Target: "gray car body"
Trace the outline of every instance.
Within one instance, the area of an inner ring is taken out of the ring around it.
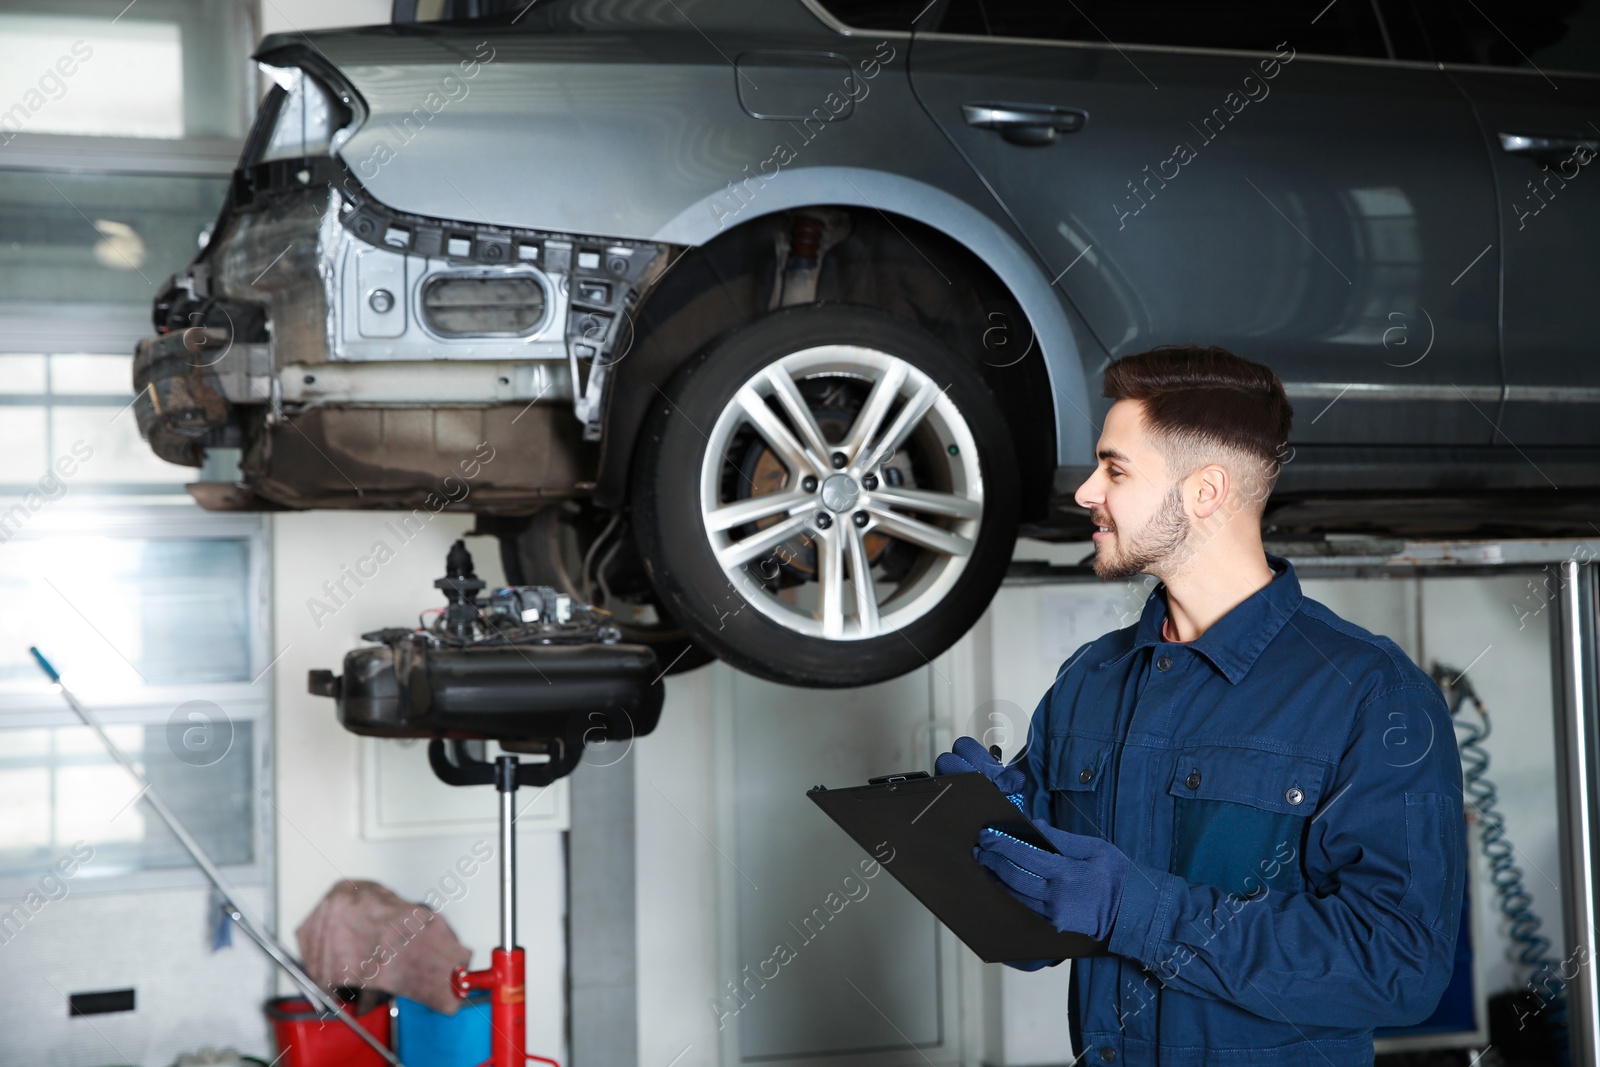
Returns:
[[[1061,184],[1076,191],[1090,166],[1112,159],[1138,179],[1146,144],[1114,145],[1127,115],[1132,126],[1173,120],[1159,94],[1118,113],[1127,74],[1104,67],[1109,48],[1084,44],[1095,62],[1011,41],[1005,70],[995,70],[996,42],[845,28],[810,0],[753,4],[736,0],[569,0],[536,8],[542,29],[457,25],[370,28],[268,38],[260,55],[300,57],[307,69],[333,75],[359,94],[366,116],[337,153],[370,198],[397,213],[683,250],[707,246],[758,219],[822,204],[908,221],[943,235],[987,266],[1021,308],[1049,382],[1055,477],[1050,519],[1073,531],[1070,493],[1089,468],[1107,402],[1096,394],[1108,359],[1163,341],[1226,342],[1273,365],[1298,403],[1294,453],[1279,485],[1283,528],[1398,528],[1395,495],[1430,495],[1447,502],[1409,527],[1470,531],[1489,494],[1596,485],[1598,432],[1585,419],[1535,464],[1495,429],[1520,396],[1561,401],[1563,411],[1593,414],[1600,392],[1592,364],[1564,377],[1566,392],[1514,394],[1501,362],[1498,255],[1463,289],[1448,281],[1458,249],[1498,241],[1495,194],[1487,166],[1461,177],[1438,172],[1439,159],[1473,150],[1434,129],[1415,129],[1416,155],[1394,159],[1394,186],[1443,185],[1435,213],[1419,212],[1407,271],[1371,251],[1397,235],[1363,226],[1344,180],[1367,183],[1382,158],[1349,168],[1292,142],[1271,144],[1276,175],[1247,221],[1225,211],[1136,220],[1142,243],[1119,253],[1102,203],[1065,207],[1060,228],[1082,225],[1085,262],[1067,261],[1033,222],[1057,209],[1039,186],[1040,154],[1083,150],[1086,161]],[[1088,125],[1049,147],[1016,149],[1014,175],[960,121],[955,101],[1028,91],[1081,70]],[[1301,56],[1311,103],[1284,103],[1278,126],[1309,118],[1355,137],[1363,126],[1332,93],[1362,64]],[[1201,294],[1176,292],[1203,274],[1232,228],[1278,257],[1242,284]],[[589,414],[613,451],[599,477],[615,502],[635,428],[608,395],[607,418]],[[1140,58],[1183,76],[1220,56],[1249,74],[1260,54],[1151,49]],[[1356,251],[1340,270],[1302,231],[1350,230]],[[1429,107],[1448,108],[1454,89],[1438,69],[1417,91]],[[1440,352],[1405,379],[1383,378],[1424,343]],[[1330,192],[1286,213],[1272,197],[1297,187]],[[1420,65],[1383,61],[1364,65],[1397,85]],[[1550,531],[1566,527],[1548,505],[1518,505]],[[1198,196],[1229,166],[1219,161],[1206,178],[1189,179]],[[1174,283],[1159,293],[1139,289],[1144,279]],[[1338,287],[1338,303],[1302,297]],[[1591,261],[1575,264],[1581,282],[1595,272]],[[1162,263],[1184,264],[1190,273],[1161,272]],[[1387,122],[1399,136],[1410,114]]]

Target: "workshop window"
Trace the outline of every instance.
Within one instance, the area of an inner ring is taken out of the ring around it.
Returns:
[[[50,321],[58,345],[81,324],[115,310],[131,330],[150,334],[150,306],[163,279],[194,260],[227,194],[227,178],[183,178],[169,174],[76,174],[63,171],[0,171],[0,271],[0,314],[20,315],[32,310]]]
[[[242,137],[252,105],[247,83],[236,76],[241,52],[248,46],[246,10],[230,0],[149,0],[76,3],[66,12],[56,0],[8,0],[0,5],[0,145],[39,134],[164,139]]]
[[[152,333],[151,306],[163,279],[190,263],[203,244],[223,202],[261,86],[248,55],[254,35],[255,4],[247,0],[78,0],[69,6],[50,0],[0,0],[0,343],[0,353],[131,353],[137,340]],[[100,394],[129,393],[130,377],[119,369]],[[12,393],[8,378],[0,378],[0,393]]]
[[[204,846],[240,883],[261,882],[270,860],[263,807],[270,731],[264,525],[260,517],[203,514],[184,491],[198,472],[157,459],[139,435],[133,410],[132,354],[137,341],[152,334],[151,307],[162,280],[194,260],[220,211],[260,86],[247,54],[256,35],[251,0],[0,0],[0,604],[0,866],[0,900],[13,900],[59,863],[73,864],[75,842],[94,853],[73,883],[119,889],[200,884],[200,875],[164,826],[135,798],[137,787],[49,685],[27,650],[37,645]]]
[[[0,878],[27,878],[54,865],[60,857],[93,853],[82,874],[91,881],[143,870],[192,868],[193,861],[160,819],[136,799],[139,789],[86,726],[0,728],[0,806],[8,815],[0,825]],[[218,866],[243,866],[255,863],[254,721],[195,721],[169,727],[167,723],[120,724],[107,727],[108,733]],[[214,747],[215,762],[200,764],[195,752],[208,743]],[[185,744],[184,732],[211,731],[209,740]]]
[[[106,536],[89,528],[73,533],[45,517],[23,527],[0,548],[0,602],[17,607],[0,614],[0,693],[37,688],[42,675],[27,649],[37,644],[71,684],[124,693],[141,687],[202,685],[251,681],[251,605],[254,599],[249,542],[242,538],[187,538]],[[101,512],[97,519],[114,524],[118,518]]]
[[[41,509],[70,497],[184,494],[183,485],[194,478],[194,469],[166,463],[155,456],[139,436],[131,406],[131,355],[62,353],[58,354],[0,354],[0,454],[6,458],[0,473],[0,543]]]
[[[94,855],[81,883],[135,887],[152,879],[200,878],[178,841],[138,798],[138,786],[53,690],[28,650],[36,645],[60,673],[64,684],[106,724],[107,733],[218,864],[233,868],[241,881],[258,880],[265,862],[267,752],[270,737],[264,524],[258,516],[198,515],[190,504],[77,507],[64,503],[31,515],[0,542],[0,621],[0,809],[8,813],[0,828],[0,896],[67,857],[79,842]]]
[[[153,333],[151,307],[163,279],[187,265],[201,249],[224,200],[256,94],[256,75],[244,57],[253,34],[253,5],[240,0],[78,0],[67,10],[49,0],[0,0],[0,394],[0,542],[26,510],[60,498],[182,496],[195,471],[158,460],[139,436],[132,410],[132,354],[136,341]]]

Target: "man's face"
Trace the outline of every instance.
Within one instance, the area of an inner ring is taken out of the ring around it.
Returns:
[[[1109,529],[1093,534],[1096,551],[1093,564],[1097,576],[1108,581],[1145,573],[1167,578],[1185,557],[1192,524],[1184,508],[1182,485],[1170,482],[1165,460],[1145,434],[1142,402],[1119,399],[1110,410],[1096,448],[1099,462],[1093,474],[1076,490],[1075,501],[1090,512],[1092,523]]]

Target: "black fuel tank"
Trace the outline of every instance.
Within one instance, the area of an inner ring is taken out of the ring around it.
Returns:
[[[333,679],[330,672],[313,672],[312,691],[335,697],[340,723],[356,734],[385,737],[523,740],[571,737],[573,732],[620,740],[649,733],[658,722],[664,693],[657,658],[647,646],[619,643],[568,645],[515,645],[425,648],[402,644],[360,648],[345,654],[343,677]]]

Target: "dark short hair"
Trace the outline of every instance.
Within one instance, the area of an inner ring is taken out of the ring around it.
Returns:
[[[1280,380],[1269,367],[1243,358],[1219,346],[1167,345],[1115,360],[1104,373],[1103,396],[1113,399],[1142,401],[1145,422],[1176,477],[1184,478],[1224,450],[1258,461],[1258,475],[1265,483],[1255,487],[1263,506],[1285,459],[1293,412]]]

